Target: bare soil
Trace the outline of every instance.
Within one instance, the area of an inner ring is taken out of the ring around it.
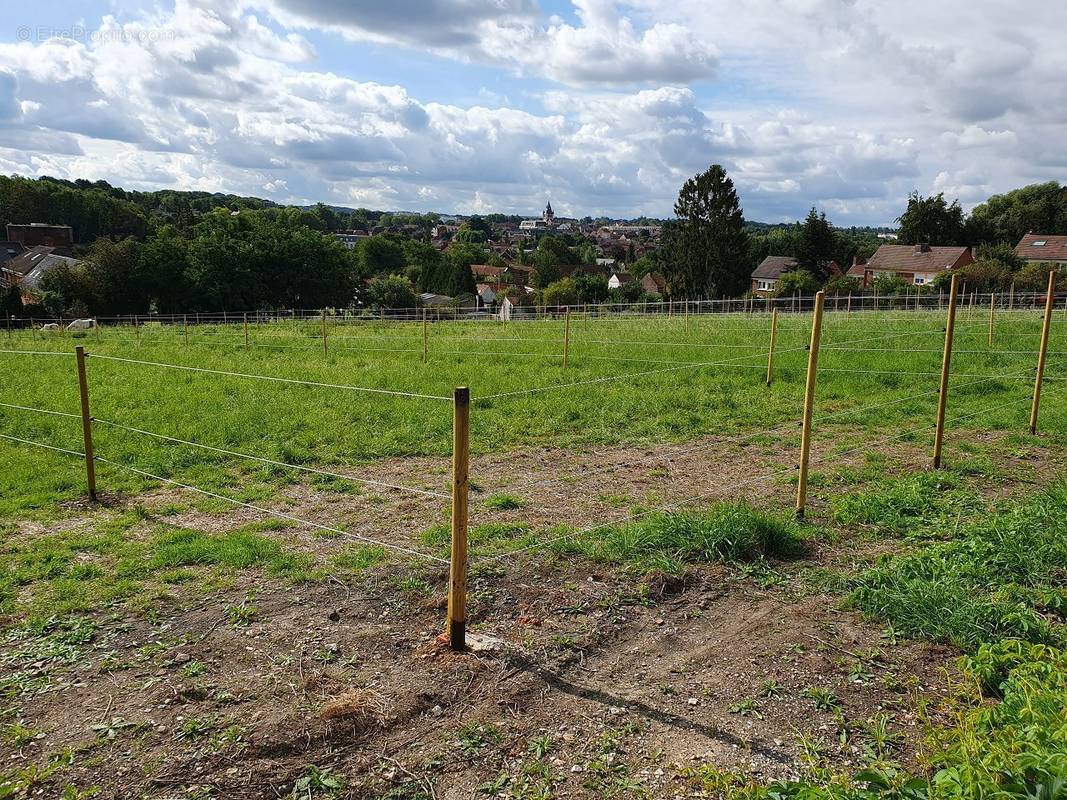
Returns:
[[[99,789],[99,798],[286,798],[310,766],[344,777],[340,798],[412,798],[535,797],[545,787],[556,797],[702,797],[694,771],[706,765],[745,771],[758,780],[797,778],[807,758],[838,769],[859,765],[871,743],[863,727],[883,713],[896,740],[889,757],[913,765],[922,727],[919,710],[946,693],[956,653],[946,646],[886,640],[881,628],[840,607],[840,598],[812,591],[800,577],[807,567],[843,564],[885,550],[885,543],[849,536],[817,546],[802,562],[773,565],[792,578],[768,589],[736,568],[705,564],[680,577],[640,576],[535,552],[473,568],[470,587],[473,652],[453,654],[441,642],[447,567],[431,561],[414,568],[391,562],[358,579],[295,586],[243,572],[228,588],[206,595],[195,587],[178,587],[163,612],[149,619],[116,605],[93,616],[98,628],[69,663],[12,633],[0,649],[4,671],[30,687],[18,701],[24,723],[42,734],[18,748],[4,744],[4,769],[45,764],[49,755],[73,747],[72,764],[40,785],[39,797],[56,797],[63,781]],[[624,449],[577,454],[540,450],[481,457],[474,461],[476,520],[518,520],[536,527],[565,523],[581,525],[627,515],[630,504],[671,504],[697,495],[747,497],[773,509],[790,506],[790,464],[775,464],[770,447],[706,440],[672,448]],[[443,518],[443,500],[393,493],[351,495],[298,485],[281,490],[270,507],[331,524],[358,522],[351,531],[381,541],[422,547],[418,533]],[[436,460],[405,460],[371,465],[360,474],[441,490],[448,466]],[[1040,447],[997,463],[1004,475],[992,495],[1058,467]],[[220,515],[188,510],[167,522],[211,531],[228,530],[264,516],[247,508]],[[300,526],[275,533],[289,545],[327,555],[338,542]],[[115,509],[97,508],[64,523],[23,525],[26,536],[71,529]],[[507,512],[486,510],[478,501],[496,492],[515,493],[529,504]],[[900,444],[891,455],[895,470],[913,468],[926,460],[920,448]],[[181,495],[163,490],[114,502],[121,509],[136,501],[150,508]],[[823,520],[827,491],[814,489],[811,510],[816,521]],[[728,490],[772,469],[781,476]],[[232,612],[244,602],[256,610],[242,618]],[[563,473],[574,477],[531,487]]]

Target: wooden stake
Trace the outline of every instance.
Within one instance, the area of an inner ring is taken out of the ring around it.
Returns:
[[[454,392],[453,480],[452,487],[450,578],[448,600],[448,636],[451,649],[455,651],[465,651],[466,588],[467,584],[467,544],[469,476],[469,388],[460,386]]]
[[[326,321],[326,311],[324,307],[321,313],[321,332],[324,356],[328,356],[327,330]]]
[[[1009,296],[1008,309],[1009,311],[1013,310],[1014,292],[1015,285],[1014,280],[1010,285],[1009,292]]]
[[[97,494],[92,435],[92,419],[90,413],[87,377],[85,365],[85,351],[83,346],[77,345],[76,350],[78,378],[79,382],[84,449],[88,491],[91,500],[97,501]]]
[[[138,317],[135,314],[134,319],[135,334],[137,343],[140,344],[141,340],[141,335],[139,321]]]
[[[947,401],[955,321],[958,290],[958,274],[953,274],[951,279],[945,335],[942,368],[941,372],[934,447],[933,464],[934,469],[939,469],[941,465],[944,433],[944,424]]]
[[[846,318],[849,318],[851,314],[852,296],[851,290],[848,295],[846,310]]]
[[[796,519],[803,519],[805,513],[808,471],[810,456],[811,428],[816,379],[823,313],[824,293],[820,290],[815,296],[811,338],[809,348],[809,356],[805,390],[800,461],[796,505]]]
[[[776,308],[771,311],[771,325],[769,345],[766,382],[767,386],[771,386],[773,379],[773,368],[776,339],[777,317],[777,310]]]
[[[183,335],[185,344],[188,345],[188,324],[187,315],[183,315]]]
[[[426,309],[424,308],[422,313],[423,319],[422,318],[423,336],[423,350],[422,357],[423,363],[426,363],[428,358],[428,323]]]
[[[569,354],[570,328],[570,310],[566,311],[565,322],[564,348],[563,357],[563,367],[565,370],[568,366]]]
[[[689,329],[689,302],[687,299],[685,302],[685,332],[688,333]]]
[[[1053,270],[1049,275],[1041,340],[1038,358],[1037,370],[1031,412],[1029,429],[1032,436],[1036,434],[1041,391],[1046,358],[1054,300],[1057,273]]]
[[[988,327],[988,346],[992,347],[993,343],[994,323],[995,293],[991,293],[990,300]]]
[[[243,326],[244,338],[246,349],[249,347],[249,333],[248,316],[246,311],[243,315]]]

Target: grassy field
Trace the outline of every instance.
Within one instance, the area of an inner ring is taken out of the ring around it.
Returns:
[[[1,340],[0,370],[0,435],[81,450],[81,420],[8,407],[21,406],[77,415],[79,407],[74,345],[86,347],[101,504],[85,503],[84,465],[78,457],[0,438],[0,748],[0,796],[432,799],[436,797],[561,798],[720,796],[744,800],[839,800],[1056,797],[1062,792],[1067,491],[1061,474],[1067,434],[1067,322],[1054,319],[1038,437],[1026,432],[1041,319],[1036,312],[998,312],[991,346],[986,311],[961,312],[955,335],[944,470],[928,470],[943,340],[941,314],[898,312],[826,315],[815,409],[812,513],[801,523],[791,513],[811,315],[780,315],[773,385],[766,386],[768,316],[571,320],[567,369],[562,366],[564,322],[429,324],[426,362],[421,324],[330,320],[324,356],[319,322],[253,325],[246,343],[240,326],[110,328],[79,335],[12,332]],[[472,393],[471,630],[507,641],[503,653],[459,657],[431,644],[443,621],[444,564],[392,549],[401,546],[446,559],[452,389],[465,384]],[[281,518],[175,487],[121,465],[291,516]],[[160,436],[280,462],[253,461]]]
[[[4,348],[72,353],[75,343],[88,348],[92,413],[99,419],[287,463],[334,467],[393,457],[448,455],[452,415],[448,399],[454,386],[469,385],[473,397],[472,452],[485,453],[527,446],[573,449],[610,445],[685,441],[707,435],[734,436],[787,425],[800,418],[810,316],[780,316],[773,386],[764,383],[770,320],[765,316],[724,315],[700,318],[573,320],[568,369],[562,368],[563,322],[431,324],[427,364],[422,363],[422,326],[412,324],[330,323],[328,355],[323,355],[318,323],[253,325],[247,349],[240,326],[183,329],[144,326],[138,341],[131,328],[109,329],[80,336],[15,333]],[[847,447],[872,435],[914,430],[924,438],[933,422],[943,337],[939,314],[896,312],[892,314],[827,314],[816,404],[817,433]],[[1024,430],[1041,323],[1037,313],[1000,313],[992,347],[983,315],[963,313],[957,330],[948,416],[967,429]],[[96,454],[153,473],[216,489],[234,485],[234,459],[97,424]],[[21,513],[50,499],[76,497],[81,488],[77,464],[6,440],[0,447],[6,467],[0,477],[0,514]],[[0,402],[72,413],[79,410],[73,357],[0,354]],[[0,408],[0,432],[75,450],[81,449],[79,420]],[[1054,325],[1041,427],[1063,431],[1067,406],[1059,394],[1067,348],[1064,325]],[[97,359],[94,354],[225,371],[428,395],[438,398],[391,396],[342,389],[279,383]],[[130,492],[144,482],[101,465],[108,486]]]

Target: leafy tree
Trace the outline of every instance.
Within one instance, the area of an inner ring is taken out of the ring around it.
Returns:
[[[1067,235],[1067,187],[1054,182],[1034,184],[991,197],[984,203],[977,205],[971,212],[966,224],[968,241],[977,242],[1015,244],[1028,232],[1052,235]]]
[[[415,308],[418,304],[418,299],[408,280],[398,275],[391,275],[375,280],[366,292],[366,298],[369,305],[378,308]]]
[[[1000,264],[1010,271],[1017,271],[1026,265],[1026,260],[1015,254],[1013,246],[1006,243],[984,244],[977,247],[975,253],[975,261],[992,261]]]
[[[466,228],[473,232],[480,233],[483,235],[482,242],[492,237],[492,225],[484,218],[478,215],[472,215],[460,229]]]
[[[547,250],[538,249],[534,254],[533,261],[534,270],[530,280],[534,288],[545,288],[563,277],[563,271],[554,252]]]
[[[720,165],[714,165],[705,172],[690,179],[682,186],[674,210],[679,220],[664,230],[665,245],[670,250],[670,259],[666,277],[676,293],[689,298],[735,296],[744,290],[751,272],[748,249],[748,235],[745,229],[743,214],[733,183]]]
[[[487,234],[483,231],[479,230],[475,230],[464,226],[459,229],[453,238],[453,241],[462,243],[475,244],[485,243],[488,238]]]
[[[574,279],[579,297],[579,302],[586,303],[600,303],[606,300],[609,294],[608,279],[602,275],[590,274],[578,274]]]
[[[1046,292],[1048,284],[1048,277],[1051,270],[1047,264],[1035,263],[1031,262],[1014,274],[1015,287],[1017,291],[1030,292]],[[1067,274],[1062,270],[1058,270],[1055,287],[1056,292],[1067,289]]]
[[[446,253],[447,259],[455,266],[469,268],[475,264],[484,264],[487,262],[489,255],[486,249],[476,244],[468,243],[455,243],[449,247]]]
[[[355,249],[357,260],[361,274],[365,276],[389,274],[395,274],[403,271],[406,263],[404,250],[402,245],[393,239],[380,235],[376,235],[359,240]]]
[[[977,291],[981,293],[992,292],[997,292],[1008,289],[1013,280],[1013,273],[1011,269],[999,261],[980,259],[950,272],[945,271],[936,276],[933,286],[939,289],[949,287],[953,273],[958,274],[958,284],[966,287],[967,291]]]
[[[909,197],[906,209],[898,219],[898,242],[902,244],[915,244],[926,243],[939,246],[964,245],[964,220],[963,211],[957,200],[947,204],[943,193],[924,198],[916,190]]]
[[[911,289],[912,285],[907,281],[898,275],[888,273],[875,277],[871,284],[870,288],[879,295],[888,296],[902,294]]]
[[[572,278],[565,278],[552,283],[545,288],[542,294],[542,301],[544,305],[553,306],[566,306],[577,305],[580,301],[580,294],[576,281]]]
[[[794,255],[798,268],[808,271],[819,281],[824,281],[829,277],[830,263],[834,260],[837,243],[835,232],[824,213],[820,215],[813,206],[806,218],[797,241]]]
[[[0,311],[3,315],[5,320],[11,317],[23,315],[23,307],[20,288],[16,285],[12,285],[0,290]]]
[[[810,271],[803,269],[794,269],[794,270],[782,273],[777,282],[775,289],[775,296],[784,297],[796,295],[809,296],[817,292],[820,286],[820,282]]]
[[[137,267],[137,278],[151,306],[161,313],[175,313],[189,307],[193,289],[186,275],[188,264],[188,241],[179,235],[175,227],[167,225],[163,227],[141,247]]]
[[[91,246],[82,267],[86,271],[88,282],[92,289],[91,297],[86,299],[91,313],[98,315],[116,315],[130,311],[143,312],[148,309],[148,300],[145,288],[138,278],[138,267],[141,244],[131,236],[118,242],[101,236]]]
[[[837,275],[830,279],[823,288],[824,292],[828,295],[846,295],[852,293],[859,293],[861,289],[861,283],[859,279],[853,276],[843,275]]]

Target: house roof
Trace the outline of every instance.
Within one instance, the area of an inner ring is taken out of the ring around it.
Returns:
[[[751,278],[766,279],[778,279],[782,273],[791,269],[796,266],[796,262],[795,258],[787,256],[766,256],[751,274]]]
[[[866,265],[866,270],[877,271],[904,272],[939,272],[954,266],[970,252],[970,248],[965,246],[894,245],[882,244]]]
[[[76,259],[54,253],[57,248],[46,246],[35,246],[4,263],[3,268],[24,278],[35,271],[43,272],[61,264],[76,264],[80,262]]]
[[[505,272],[506,268],[483,264],[475,264],[470,267],[473,274],[479,277],[499,277]]]
[[[0,263],[6,262],[24,252],[25,248],[23,244],[19,242],[9,241],[0,241]]]
[[[1024,235],[1014,249],[1016,255],[1026,260],[1039,262],[1054,261],[1067,261],[1067,235],[1048,235],[1028,233]]]
[[[634,277],[630,274],[625,272],[613,272],[611,276],[612,277],[618,280],[620,284],[628,284],[634,281]]]
[[[656,292],[662,294],[666,288],[666,283],[664,277],[656,273],[650,273],[652,272],[646,274],[642,280],[642,284],[646,289],[654,286]]]

